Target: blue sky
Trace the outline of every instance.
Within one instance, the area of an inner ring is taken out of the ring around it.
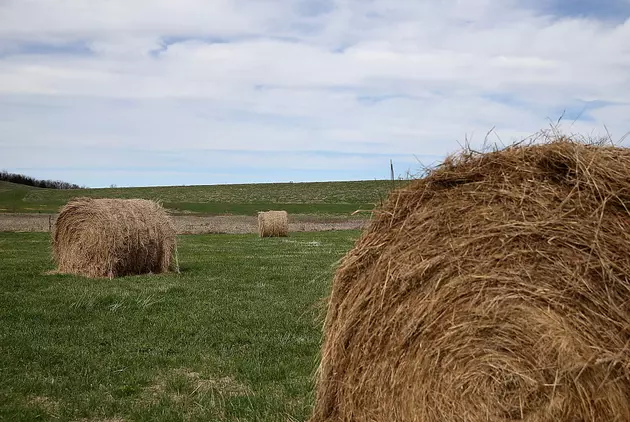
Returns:
[[[582,18],[591,18],[611,21],[618,23],[623,23],[630,15],[630,1],[626,0],[601,0],[597,1],[589,0],[535,0],[532,2],[523,2],[535,5],[533,9],[559,17]]]
[[[561,127],[565,132],[596,136],[610,132],[616,141],[630,129],[630,0],[573,1],[477,0],[458,1],[360,0],[134,0],[70,0],[65,2],[6,0],[0,2],[0,169],[91,186],[126,186],[368,179],[388,178],[390,158],[398,175],[412,174],[459,149],[466,139],[478,146],[491,128],[495,128],[490,140],[505,143],[526,137],[564,116]]]

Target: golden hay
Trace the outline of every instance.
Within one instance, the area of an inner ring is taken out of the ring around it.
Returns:
[[[53,253],[58,266],[57,272],[81,275],[88,277],[113,277],[140,274],[168,272],[176,243],[175,231],[170,219],[162,207],[153,201],[138,199],[105,199],[75,198],[67,203],[61,210],[55,225],[53,236]]]
[[[517,145],[485,154],[468,151],[451,158],[422,178],[391,194],[354,247],[343,260],[335,276],[325,322],[321,364],[318,373],[317,400],[311,422],[368,421],[468,422],[522,420],[530,422],[575,421],[630,421],[630,211],[630,154],[629,149],[576,142],[562,138],[535,145]]]
[[[289,226],[288,225],[288,215],[286,211],[267,211],[267,212],[258,212],[258,229],[260,237],[284,237],[288,235]]]

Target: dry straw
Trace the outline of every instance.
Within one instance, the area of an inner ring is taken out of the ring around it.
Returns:
[[[630,212],[630,153],[628,149],[573,141],[563,138],[485,153],[463,152],[401,190],[395,191],[378,211],[353,249],[345,256],[335,276],[328,306],[313,422],[362,421],[474,422],[523,420],[528,422],[577,421],[630,421]]]
[[[103,199],[77,198],[68,202],[62,209],[56,222],[53,235],[53,253],[58,266],[58,272],[75,274],[90,277],[113,277],[140,274],[168,272],[176,245],[176,234],[171,221],[163,208],[155,202],[141,199]]]
[[[267,211],[267,212],[258,212],[258,229],[260,237],[284,237],[288,235],[289,228],[288,219],[288,215],[286,211]]]

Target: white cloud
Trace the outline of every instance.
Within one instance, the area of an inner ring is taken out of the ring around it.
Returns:
[[[70,40],[78,38],[106,38],[113,36],[202,35],[227,36],[262,33],[268,30],[270,25],[289,3],[266,0],[249,1],[241,0],[180,0],[176,2],[171,0],[92,0],[88,2],[79,0],[5,0],[0,6],[0,36],[18,40]]]
[[[322,150],[356,153],[353,163],[366,173],[377,164],[361,154],[443,155],[458,147],[457,142],[474,133],[473,142],[480,142],[492,126],[505,142],[530,134],[556,119],[567,108],[567,130],[604,134],[604,125],[619,138],[629,129],[630,20],[618,25],[593,19],[545,16],[512,0],[460,0],[411,2],[404,0],[339,0],[321,1],[255,0],[172,1],[68,0],[52,3],[42,0],[0,2],[0,64],[0,130],[0,146],[20,145],[24,148],[55,145],[81,150],[105,145],[122,155],[129,148],[197,154],[201,149],[225,149],[243,151],[288,151],[294,154]],[[311,160],[312,166],[339,175],[344,160]],[[58,167],[79,167],[77,157],[48,151],[45,158],[55,157]],[[38,160],[36,152],[19,162],[31,161],[44,169],[46,160]],[[237,167],[244,154],[221,157]],[[0,167],[11,167],[16,158],[0,157]],[[258,177],[267,180],[263,168]]]

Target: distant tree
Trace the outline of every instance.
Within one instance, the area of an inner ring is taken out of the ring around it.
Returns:
[[[85,187],[63,181],[47,180],[40,180],[20,174],[10,173],[3,169],[0,173],[0,181],[4,181],[19,184],[41,188],[56,189],[81,189]]]

